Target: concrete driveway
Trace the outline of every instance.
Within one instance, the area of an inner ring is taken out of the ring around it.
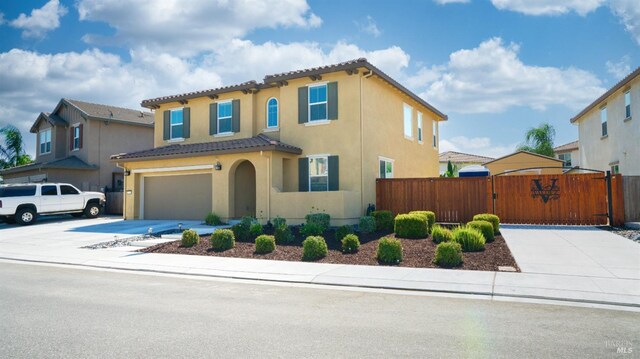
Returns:
[[[556,275],[569,275],[598,278],[615,278],[627,280],[634,280],[628,283],[636,288],[640,277],[640,245],[628,239],[610,232],[587,226],[545,226],[523,225],[502,225],[501,231],[515,259],[523,273],[534,273]]]

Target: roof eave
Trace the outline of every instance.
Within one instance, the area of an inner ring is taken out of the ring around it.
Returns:
[[[190,93],[174,96],[166,96],[153,99],[144,100],[140,103],[142,107],[150,109],[157,109],[159,105],[174,102],[179,102],[201,97],[218,95],[219,94],[252,89],[260,89],[261,85],[254,81],[224,88],[215,89],[202,91],[203,92]]]
[[[274,151],[294,154],[298,155],[302,154],[302,149],[294,149],[277,145],[271,145],[269,146],[265,146],[250,148],[245,148],[222,150],[217,150],[187,153],[179,154],[161,155],[134,157],[125,157],[111,156],[110,162],[116,162],[120,163],[125,162],[133,162],[154,160],[163,159],[171,159],[188,157],[205,156],[216,154],[228,154],[245,153],[265,151]]]

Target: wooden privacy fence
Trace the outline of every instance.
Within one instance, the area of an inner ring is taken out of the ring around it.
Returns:
[[[471,220],[474,215],[480,213],[494,213],[500,217],[503,223],[600,225],[608,223],[609,217],[615,226],[624,222],[624,205],[621,175],[613,175],[610,180],[611,186],[609,191],[605,174],[601,173],[584,174],[540,175],[508,175],[474,178],[422,178],[400,179],[378,179],[376,185],[376,209],[390,210],[395,214],[408,212],[412,210],[431,210],[435,212],[438,222],[461,223]]]
[[[105,213],[110,214],[123,214],[123,200],[124,192],[106,192],[105,194],[106,196]]]
[[[623,190],[625,210],[625,220],[628,222],[640,222],[640,176],[623,176]]]

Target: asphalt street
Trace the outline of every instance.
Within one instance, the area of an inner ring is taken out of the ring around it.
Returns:
[[[352,357],[385,357],[574,358],[637,357],[640,350],[640,313],[614,310],[448,297],[379,291],[344,290],[321,287],[278,285],[204,278],[153,275],[0,262],[0,358],[159,358],[306,357],[329,358]],[[630,354],[617,353],[622,349]]]

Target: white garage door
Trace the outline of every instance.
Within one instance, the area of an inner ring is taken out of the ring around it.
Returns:
[[[144,188],[143,192],[144,200],[144,219],[161,219],[202,220],[212,209],[212,174],[195,174],[193,175],[149,176],[144,178]]]

